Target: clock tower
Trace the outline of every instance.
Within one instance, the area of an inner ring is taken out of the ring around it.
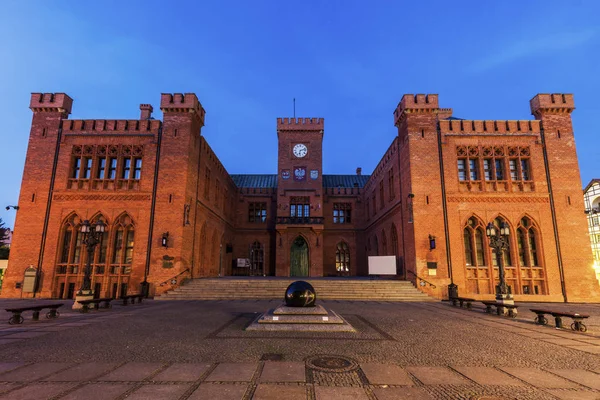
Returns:
[[[323,270],[322,238],[323,226],[322,145],[324,130],[324,118],[277,118],[278,153],[277,217],[276,221],[277,239],[277,256],[276,275],[281,276],[322,276]]]

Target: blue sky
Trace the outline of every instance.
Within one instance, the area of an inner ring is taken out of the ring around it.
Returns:
[[[583,185],[600,174],[596,166],[600,153],[596,117],[600,115],[600,22],[600,1],[515,1],[493,2],[471,1],[279,1],[80,1],[48,2],[23,0],[4,3],[0,19],[0,115],[4,124],[0,132],[0,151],[4,167],[0,188],[0,217],[12,227],[15,211],[5,211],[4,206],[17,203],[31,120],[28,104],[31,92],[65,92],[75,99],[71,118],[139,118],[139,103],[151,103],[158,109],[161,92],[195,92],[208,112],[203,134],[230,173],[277,173],[276,117],[292,116],[292,99],[296,97],[296,116],[325,118],[323,173],[353,174],[358,166],[370,174],[396,134],[391,113],[404,93],[439,93],[441,107],[453,107],[455,116],[470,119],[530,119],[529,100],[537,93],[575,93],[576,110],[573,115]]]

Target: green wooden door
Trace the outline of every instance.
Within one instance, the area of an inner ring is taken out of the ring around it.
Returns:
[[[290,276],[295,277],[303,277],[308,276],[309,272],[309,262],[308,245],[303,237],[299,236],[294,241],[291,248],[291,259],[290,257],[291,267]]]

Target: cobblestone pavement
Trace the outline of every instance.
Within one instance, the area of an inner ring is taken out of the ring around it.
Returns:
[[[179,301],[159,302],[150,300],[140,304],[124,306],[115,303],[112,309],[81,314],[70,310],[68,301],[58,319],[33,321],[27,312],[23,325],[8,325],[8,312],[0,326],[0,399],[256,399],[373,399],[600,399],[600,305],[552,304],[552,308],[592,314],[585,334],[535,324],[528,303],[520,308],[519,318],[511,319],[485,314],[479,309],[468,311],[443,303],[400,303],[321,301],[322,305],[339,313],[357,329],[358,333],[247,332],[242,329],[260,313],[277,305],[279,301]],[[0,308],[29,303],[34,301],[0,300]]]

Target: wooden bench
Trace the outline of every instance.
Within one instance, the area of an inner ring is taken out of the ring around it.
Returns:
[[[496,311],[497,315],[503,315],[502,311],[504,308],[508,309],[508,317],[516,318],[517,314],[516,312],[519,306],[502,303],[499,303],[495,301],[481,301],[486,307],[485,313],[492,313],[492,307],[496,307]]]
[[[111,304],[109,303],[114,299],[110,298],[100,298],[98,299],[81,300],[77,301],[82,305],[82,307],[80,311],[83,313],[87,313],[90,309],[90,305],[93,305],[93,308],[97,310],[100,308],[100,303],[102,303],[105,305],[101,308],[111,308]]]
[[[25,321],[21,314],[26,311],[33,311],[32,321],[39,321],[39,314],[42,309],[48,308],[50,309],[46,316],[47,319],[57,318],[60,314],[57,309],[64,305],[61,303],[56,303],[54,304],[48,304],[32,306],[28,307],[12,308],[4,309],[8,312],[12,312],[12,315],[9,319],[9,324],[21,324]]]
[[[129,298],[130,300],[131,298],[131,304],[135,304],[135,299],[138,299],[138,303],[141,303],[144,296],[145,295],[139,294],[135,294],[133,295],[126,295],[121,297],[122,300],[123,298],[123,305],[128,305]]]
[[[471,298],[457,297],[451,297],[450,299],[452,302],[453,306],[457,306],[457,303],[459,303],[461,308],[462,308],[464,303],[466,303],[466,307],[469,311],[472,307],[471,303],[477,300]]]
[[[536,314],[535,322],[539,324],[544,325],[548,324],[548,319],[544,316],[547,314],[552,315],[555,319],[555,328],[564,328],[562,321],[562,317],[569,317],[574,321],[571,325],[571,329],[577,331],[582,332],[586,332],[587,328],[583,322],[584,319],[589,318],[589,315],[576,313],[555,311],[554,310],[540,309],[529,309]]]

